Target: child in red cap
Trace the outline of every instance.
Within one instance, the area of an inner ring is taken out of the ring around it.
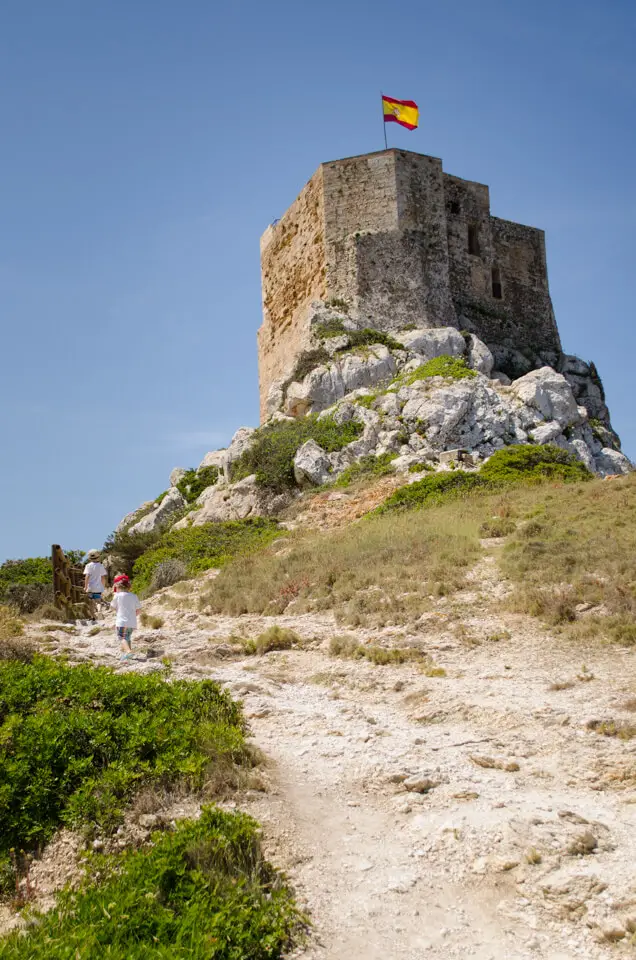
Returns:
[[[113,583],[115,591],[111,606],[116,612],[116,627],[117,635],[121,642],[121,660],[124,661],[132,659],[131,639],[133,630],[137,627],[137,615],[141,612],[140,602],[135,594],[130,591],[130,581],[128,576],[124,574],[118,574],[114,579]]]

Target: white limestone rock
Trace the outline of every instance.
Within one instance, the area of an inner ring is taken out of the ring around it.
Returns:
[[[313,370],[300,382],[292,382],[288,387],[285,402],[285,412],[295,417],[302,416],[309,412],[320,412],[332,406],[336,402],[360,387],[370,387],[391,378],[397,371],[396,360],[384,345],[374,345],[368,348],[368,355],[349,354],[327,365],[321,365]]]
[[[481,373],[487,377],[491,376],[494,365],[494,358],[488,347],[477,337],[471,333],[467,338],[467,355],[468,365],[473,369]]]
[[[309,439],[297,451],[294,458],[294,476],[299,486],[321,485],[329,480],[332,475],[332,465],[326,452],[316,441]]]
[[[532,440],[538,444],[549,444],[562,434],[563,428],[561,424],[556,419],[547,423],[542,424],[532,429]]]
[[[411,353],[418,354],[425,361],[444,355],[455,357],[463,356],[466,349],[466,343],[461,333],[453,327],[441,327],[443,328],[427,329],[423,328],[394,334],[394,338],[403,345],[405,349]]]
[[[175,528],[182,528],[189,525],[200,526],[206,523],[245,519],[254,516],[274,516],[287,505],[293,497],[293,492],[275,493],[257,483],[255,475],[251,475],[233,484],[227,485],[215,485],[203,492],[198,501],[203,503],[199,510],[189,514],[176,524]]]
[[[513,382],[511,389],[514,393],[523,403],[539,412],[546,421],[556,420],[564,427],[570,424],[578,423],[580,419],[578,408],[573,392],[566,378],[549,367],[544,367],[531,371]]]
[[[186,502],[181,493],[174,486],[168,492],[156,509],[153,510],[128,529],[131,534],[147,533],[161,527],[168,526],[171,518],[185,506]]]
[[[186,468],[176,467],[170,472],[169,482],[171,487],[176,487],[179,482],[186,474]]]

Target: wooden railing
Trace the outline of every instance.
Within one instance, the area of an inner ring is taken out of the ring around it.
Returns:
[[[96,611],[96,605],[87,595],[84,588],[84,576],[82,567],[74,564],[68,559],[59,545],[55,544],[52,547],[52,557],[54,604],[66,614],[69,619],[94,619]]]

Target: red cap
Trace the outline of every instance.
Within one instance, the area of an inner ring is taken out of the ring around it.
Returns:
[[[129,577],[125,574],[121,574],[115,577],[113,582],[114,584],[121,583],[129,583],[130,581]]]

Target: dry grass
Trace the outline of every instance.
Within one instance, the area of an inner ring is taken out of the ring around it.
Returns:
[[[164,624],[164,618],[160,616],[150,614],[146,612],[142,612],[140,615],[140,621],[142,626],[154,629],[160,629]]]
[[[603,481],[518,492],[518,507],[525,507],[526,522],[520,525],[503,550],[500,562],[504,573],[516,586],[508,605],[516,611],[539,617],[550,624],[562,626],[576,638],[583,640],[600,638],[629,645],[636,643],[636,473],[609,483]]]
[[[243,641],[243,645],[245,653],[263,655],[271,651],[284,650],[288,650],[295,646],[300,646],[302,643],[300,636],[292,630],[287,628],[283,628],[277,625],[273,625],[254,639],[250,639]]]
[[[574,687],[575,685],[574,681],[556,681],[549,685],[548,690],[551,691],[560,691],[570,689]]]
[[[378,666],[397,665],[408,663],[419,663],[423,672],[428,676],[445,676],[445,671],[434,663],[427,653],[415,647],[386,647],[375,644],[360,644],[355,637],[348,635],[331,637],[329,648],[329,655],[345,659],[364,659]]]
[[[526,862],[531,865],[537,865],[541,863],[543,858],[540,852],[535,848],[530,848],[526,851],[525,858]]]
[[[202,593],[200,604],[204,612],[237,615],[245,613],[280,614],[292,605],[295,613],[333,609],[339,622],[350,626],[412,623],[429,608],[431,598],[451,594],[465,585],[466,573],[480,554],[478,531],[481,514],[467,503],[455,503],[449,507],[406,515],[374,517],[330,533],[299,533],[289,539],[289,547],[282,555],[266,550],[230,564]]]
[[[636,738],[636,725],[618,720],[590,720],[587,725],[588,729],[607,737],[614,737],[623,740],[630,740]]]
[[[487,769],[496,769],[508,772],[516,772],[520,769],[519,764],[515,761],[508,761],[492,757],[476,755],[471,755],[470,758],[472,762],[481,767]]]

